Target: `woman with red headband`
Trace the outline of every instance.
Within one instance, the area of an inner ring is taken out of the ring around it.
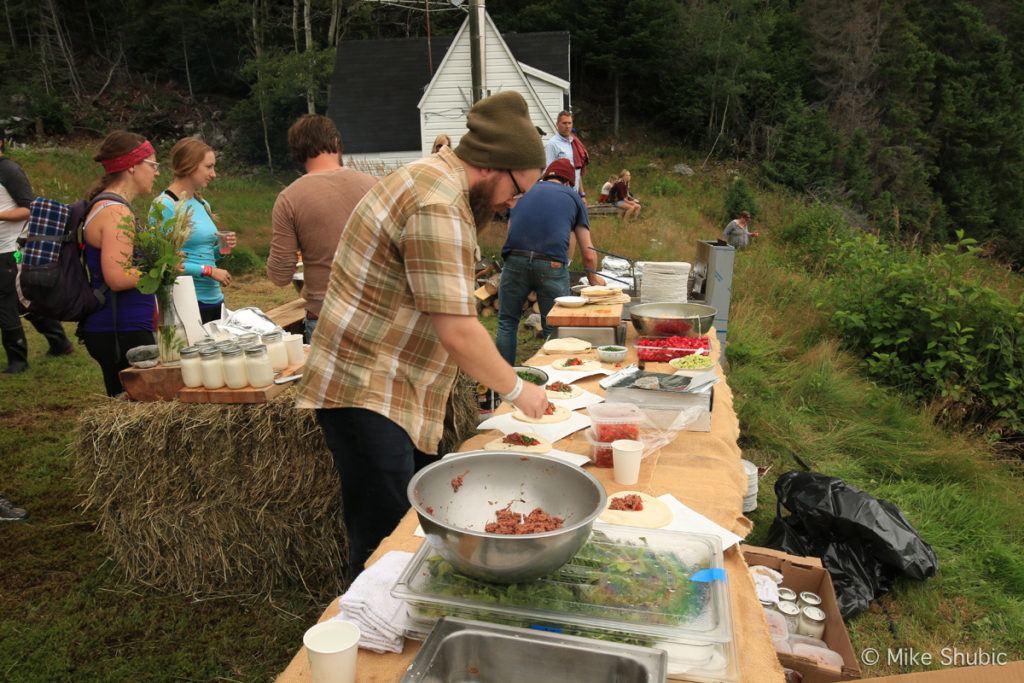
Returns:
[[[104,139],[94,160],[102,164],[105,175],[91,187],[86,196],[91,201],[97,198],[84,221],[85,258],[90,274],[90,284],[95,289],[106,288],[104,305],[80,324],[78,334],[82,338],[89,353],[100,364],[107,394],[111,397],[123,392],[118,373],[129,365],[125,355],[130,348],[154,343],[155,296],[142,294],[135,288],[139,277],[138,271],[124,267],[131,259],[133,247],[133,234],[122,227],[126,220],[137,222],[130,205],[137,196],[151,193],[154,180],[160,173],[153,145],[140,135],[125,131],[114,131]]]

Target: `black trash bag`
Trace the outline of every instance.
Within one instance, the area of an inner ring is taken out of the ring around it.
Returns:
[[[888,501],[877,499],[837,478],[811,472],[791,471],[780,476],[775,483],[777,514],[769,531],[766,545],[796,555],[819,557],[832,577],[842,617],[848,618],[866,610],[872,600],[887,592],[898,575],[921,580],[936,574],[938,560],[932,548],[923,541],[899,509]],[[782,507],[793,513],[783,518]]]

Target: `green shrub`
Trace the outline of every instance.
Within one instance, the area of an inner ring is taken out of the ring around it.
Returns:
[[[725,216],[722,217],[726,220],[731,220],[739,215],[740,212],[747,211],[753,215],[757,214],[758,209],[756,201],[752,193],[742,177],[736,176],[727,188],[724,203]]]
[[[959,242],[934,252],[914,251],[842,225],[836,214],[825,207],[812,207],[783,231],[783,238],[800,246],[797,250],[804,265],[826,276],[817,294],[817,305],[824,311],[846,346],[864,356],[867,373],[874,379],[900,389],[924,401],[937,401],[949,418],[958,421],[975,421],[988,425],[993,433],[1003,436],[1024,434],[1024,301],[1012,301],[982,283],[977,276],[978,249],[958,231]]]
[[[233,275],[237,276],[242,274],[262,271],[265,267],[265,260],[261,259],[252,248],[244,246],[236,246],[231,253],[227,255],[220,261],[219,266],[227,270]]]
[[[650,193],[657,196],[676,196],[683,193],[684,189],[683,185],[677,180],[669,176],[659,175],[655,181],[647,186]]]

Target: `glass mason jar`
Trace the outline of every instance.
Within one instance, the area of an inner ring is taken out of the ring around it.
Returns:
[[[247,378],[250,385],[257,388],[268,386],[273,382],[274,373],[271,365],[266,346],[262,345],[248,347],[245,351],[245,358]]]
[[[182,378],[184,385],[189,388],[195,388],[203,386],[200,355],[200,348],[195,346],[189,346],[181,349],[179,353]]]
[[[824,634],[826,617],[825,613],[817,607],[809,606],[802,609],[800,614],[797,631],[798,634],[818,639],[822,639]]]
[[[228,388],[235,389],[243,388],[249,384],[247,376],[246,366],[246,362],[241,348],[235,346],[231,348],[223,350],[221,354],[225,382]]]
[[[200,352],[201,366],[201,370],[203,381],[203,386],[207,389],[218,389],[223,387],[225,383],[220,351],[212,347],[204,347]]]
[[[785,619],[790,633],[798,633],[799,621],[801,611],[797,606],[795,602],[787,601],[780,601],[777,606],[778,611]]]
[[[288,360],[287,351],[283,339],[283,334],[279,331],[275,331],[262,335],[262,342],[266,346],[267,352],[272,368],[276,372],[285,369],[288,365]]]

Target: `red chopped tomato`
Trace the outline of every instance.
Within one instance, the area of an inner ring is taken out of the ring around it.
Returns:
[[[706,351],[710,348],[709,341],[706,336],[696,337],[670,336],[672,337],[642,338],[637,342],[638,359],[643,361],[660,362],[666,362],[675,358]]]
[[[571,385],[564,383],[560,381],[556,381],[546,386],[546,390],[567,393],[571,393],[572,389]]]
[[[573,366],[582,366],[585,362],[579,358],[573,357],[574,358],[569,358],[564,361],[564,366],[568,367]]]
[[[550,403],[549,402],[544,414],[547,415],[553,415],[557,407],[553,404]]]
[[[598,423],[595,428],[597,440],[604,443],[610,443],[616,440],[623,439],[637,440],[639,437],[639,426],[634,423],[614,423],[606,424]]]
[[[610,445],[599,444],[594,446],[594,463],[596,467],[609,468],[613,467],[613,451]]]

